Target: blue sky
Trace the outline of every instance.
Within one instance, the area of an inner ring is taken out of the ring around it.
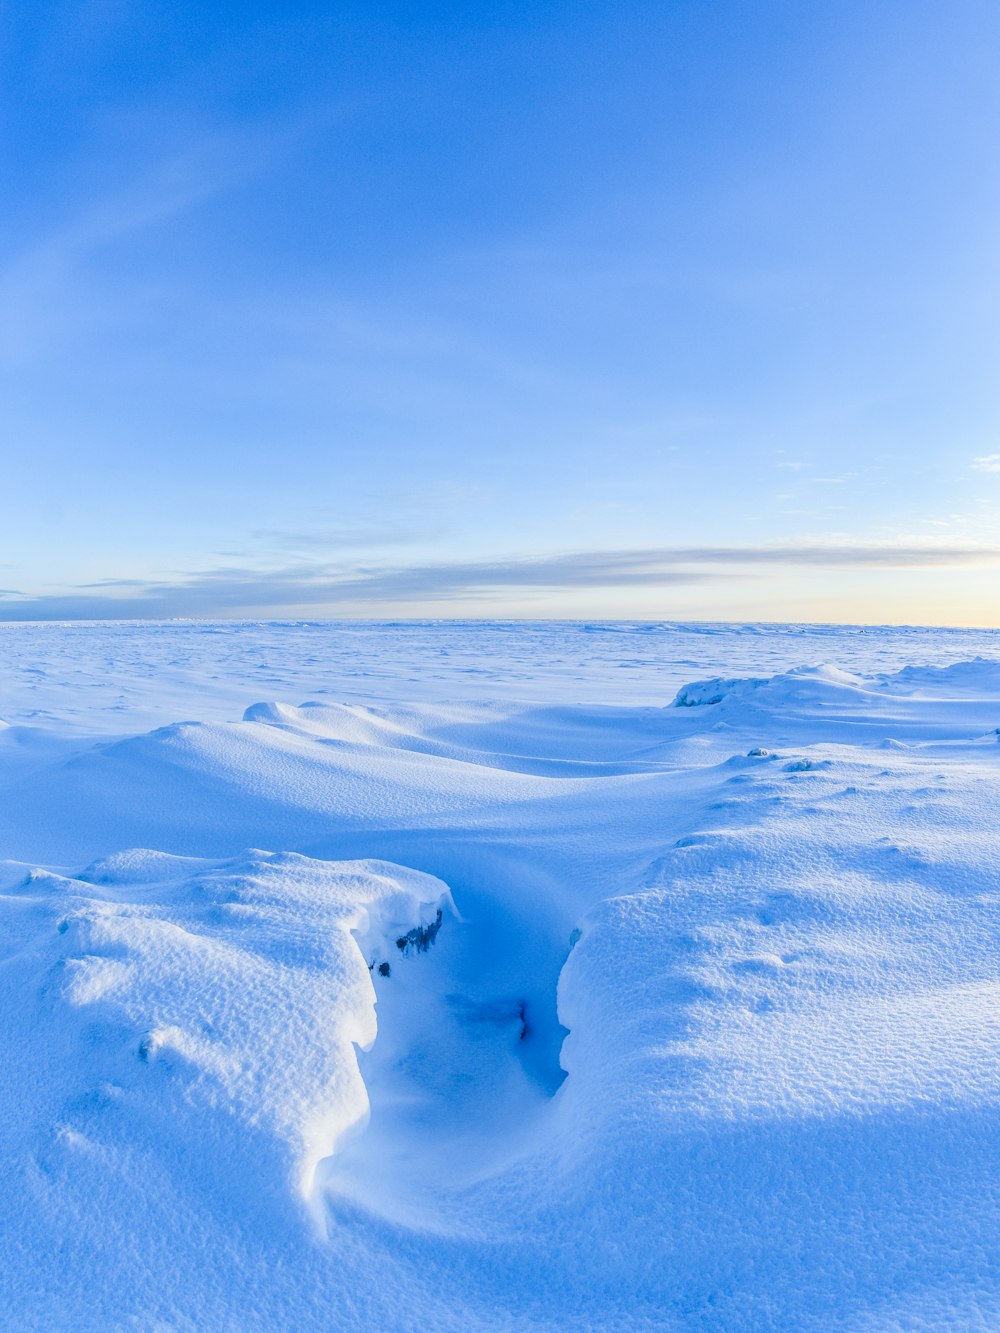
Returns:
[[[1000,157],[1000,8],[991,3],[718,2],[473,4],[145,3],[111,0],[38,6],[15,0],[5,11],[0,365],[5,489],[0,618],[137,615],[540,615],[996,623],[1000,561]]]

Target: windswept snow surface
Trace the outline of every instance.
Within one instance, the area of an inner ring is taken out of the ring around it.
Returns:
[[[0,1060],[0,1325],[16,1329],[367,1330],[1000,1328],[1000,636],[979,632],[750,626],[485,624],[0,626]]]

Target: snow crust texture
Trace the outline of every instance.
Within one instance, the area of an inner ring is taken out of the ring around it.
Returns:
[[[134,638],[116,735],[101,691],[91,722],[72,663],[89,672],[118,629],[46,627],[48,660],[28,719],[20,666],[43,627],[8,628],[8,726],[0,730],[0,1168],[0,1322],[10,1329],[990,1329],[1000,1322],[1000,660],[952,633],[768,633],[753,627],[703,633],[705,671],[691,655],[696,632],[657,627],[562,626],[561,665],[555,666],[557,627],[461,626],[455,651],[523,673],[533,697],[481,678],[479,697],[433,675],[443,640],[428,627],[396,628],[395,666],[385,667],[386,626],[373,631],[368,658],[348,631],[354,685],[315,662],[309,694],[254,702],[227,632],[151,626],[148,659]],[[257,651],[276,678],[300,676],[311,628],[262,626]],[[633,698],[633,641],[656,644],[665,688],[651,704],[652,658]],[[800,666],[788,647],[821,649],[836,665]],[[154,668],[171,654],[177,665],[161,698]],[[250,653],[254,626],[233,631]]]

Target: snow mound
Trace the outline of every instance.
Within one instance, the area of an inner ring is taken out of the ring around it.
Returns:
[[[692,682],[682,687],[677,693],[673,701],[673,707],[694,707],[715,705],[732,696],[741,696],[768,683],[767,678],[729,679],[716,677],[705,680]]]
[[[862,678],[830,665],[800,667],[771,677],[757,677],[729,679],[716,677],[687,684],[678,691],[673,701],[673,707],[709,706],[725,702],[743,703],[750,699],[770,707],[782,704],[813,704],[826,701],[842,701],[845,696],[863,696],[871,691]]]
[[[939,694],[943,689],[952,692],[971,692],[976,695],[995,697],[1000,690],[1000,664],[995,660],[978,657],[967,661],[955,662],[945,666],[925,665],[906,665],[896,672],[881,677],[887,684],[902,688],[908,687],[922,691],[927,690]]]
[[[260,1196],[311,1198],[319,1164],[368,1114],[368,1101],[354,1047],[369,1048],[377,1035],[371,970],[383,956],[436,933],[451,899],[443,883],[427,875],[377,861],[323,862],[296,854],[253,851],[231,861],[214,862],[145,851],[128,851],[101,860],[74,879],[39,871],[28,875],[17,892],[25,933],[7,944],[5,1015],[20,1015],[7,1029],[7,1043],[27,1048],[25,1025],[46,1031],[45,1095],[34,1099],[38,1115],[21,1129],[31,1151],[45,1155],[55,1138],[81,1152],[155,1154],[181,1171],[215,1183],[223,1195],[239,1188]]]
[[[846,762],[812,773],[809,786],[763,771],[736,801],[713,805],[700,832],[682,839],[651,862],[634,891],[607,898],[588,913],[559,980],[559,1016],[569,1030],[561,1057],[569,1074],[556,1105],[553,1142],[573,1144],[563,1159],[568,1199],[584,1174],[599,1182],[577,1220],[583,1233],[615,1236],[614,1256],[600,1255],[606,1286],[646,1283],[682,1326],[714,1329],[997,1328],[1000,1290],[978,1255],[996,1246],[997,1117],[1000,1106],[1000,847],[986,829],[997,820],[996,769],[987,751],[978,773],[967,758],[947,779],[904,752],[900,769],[886,772],[882,754],[851,755],[850,787],[844,785]],[[635,1262],[653,1236],[664,1239],[657,1259],[669,1280]]]

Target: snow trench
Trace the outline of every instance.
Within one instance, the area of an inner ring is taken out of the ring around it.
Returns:
[[[518,914],[499,894],[476,901],[467,918],[449,904],[405,933],[380,927],[357,936],[377,989],[377,1039],[357,1054],[371,1109],[362,1130],[341,1141],[322,1165],[321,1177],[330,1208],[345,1200],[403,1224],[434,1228],[445,1219],[451,1193],[484,1178],[527,1151],[566,1075],[559,1062],[566,1030],[558,1021],[555,998],[559,972],[571,945],[567,940],[555,970],[541,968]]]
[[[105,1146],[140,1162],[150,1151],[221,1196],[241,1195],[244,1208],[282,1212],[304,1206],[324,1234],[328,1201],[344,1193],[374,1212],[404,1216],[433,1213],[441,1184],[481,1175],[499,1155],[507,1159],[562,1078],[551,1026],[539,1021],[537,1000],[504,973],[503,934],[495,921],[463,921],[442,881],[384,861],[322,861],[296,854],[253,851],[221,863],[137,849],[103,859],[73,878],[45,871],[30,872],[12,893],[23,909],[27,940],[12,941],[8,983],[39,998],[6,1033],[12,1051],[38,1045],[38,1028],[47,1033],[47,1092],[28,1131],[36,1158],[47,1159],[55,1145]]]

